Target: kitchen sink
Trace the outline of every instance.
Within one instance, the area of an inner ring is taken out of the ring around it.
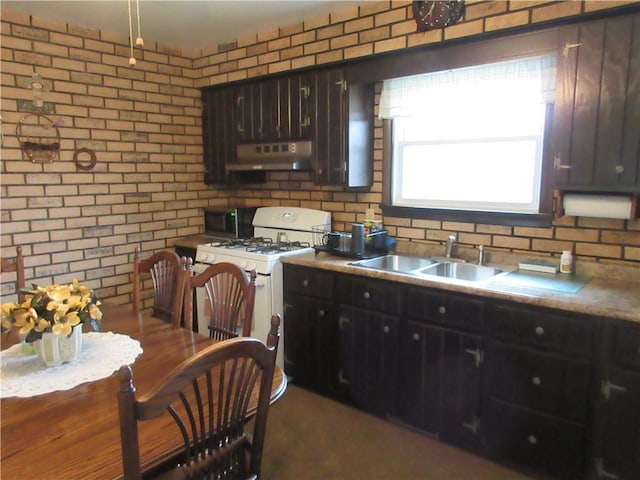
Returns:
[[[353,262],[350,265],[390,272],[425,277],[440,277],[444,279],[472,282],[484,282],[504,273],[508,273],[501,269],[487,266],[467,263],[462,260],[444,257],[425,258],[398,254],[392,254]]]
[[[436,261],[428,258],[424,258],[405,255],[390,254],[384,256],[352,262],[351,265],[392,272],[410,274],[429,266],[436,264]]]
[[[437,263],[421,270],[417,273],[421,275],[435,276],[459,280],[475,282],[479,282],[488,280],[504,272],[502,269],[479,265],[466,263],[450,262],[444,262],[442,263]]]

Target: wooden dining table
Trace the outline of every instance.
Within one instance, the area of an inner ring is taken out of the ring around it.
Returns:
[[[115,372],[107,378],[79,385],[71,389],[25,398],[10,397],[0,400],[0,423],[1,444],[0,477],[4,480],[22,479],[26,480],[39,479],[112,479],[123,478],[118,407],[119,378]],[[182,361],[215,342],[210,338],[170,324],[152,317],[136,315],[131,307],[104,303],[103,308],[102,330],[127,335],[139,341],[143,351],[132,364],[133,378],[137,391],[136,395],[141,396],[159,384]],[[140,424],[139,431],[141,458],[143,469],[154,465],[160,457],[178,452],[182,439],[169,433],[174,426],[170,416],[164,415],[157,419]],[[276,366],[271,393],[271,403],[283,395],[287,382],[282,370]],[[19,342],[15,332],[2,335],[2,349]],[[249,413],[254,413],[258,400],[253,398]]]

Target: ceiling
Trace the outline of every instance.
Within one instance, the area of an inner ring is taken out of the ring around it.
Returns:
[[[257,0],[198,0],[139,0],[141,32],[145,42],[158,42],[168,46],[189,49],[200,49],[234,41],[239,38],[259,32],[290,25],[325,14],[350,8],[365,0]],[[82,1],[2,0],[2,9],[36,16],[42,18],[65,22],[76,26],[102,30],[129,38],[128,0],[90,0]],[[136,0],[130,0],[133,23],[133,37],[137,37]]]

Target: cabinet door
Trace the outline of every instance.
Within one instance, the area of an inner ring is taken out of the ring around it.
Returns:
[[[400,364],[398,394],[398,417],[408,423],[432,434],[440,436],[455,443],[471,447],[477,445],[480,414],[482,347],[481,337],[410,321],[402,332],[400,340]]]
[[[587,190],[636,191],[640,185],[639,151],[640,147],[640,58],[640,14],[632,14],[563,28],[560,33],[560,51],[558,57],[558,73],[554,114],[552,142],[556,187],[569,190],[579,187]]]
[[[285,299],[285,349],[284,356],[285,372],[295,384],[311,389],[320,393],[332,394],[337,376],[336,362],[337,356],[337,324],[332,302],[320,299],[289,293]]]
[[[204,180],[206,184],[224,183],[227,179],[225,165],[227,161],[235,158],[236,131],[234,127],[234,104],[235,100],[233,88],[223,87],[218,89],[203,91],[202,98],[203,157],[205,170]]]
[[[599,423],[597,434],[598,440],[592,467],[595,478],[618,479],[637,479],[640,474],[640,373],[628,370],[613,368],[605,378],[601,380],[601,389],[597,406],[597,418]]]
[[[263,120],[264,112],[268,105],[263,102],[263,97],[266,98],[267,82],[255,82],[237,86],[235,90],[235,119],[237,140],[239,143],[246,142],[258,142],[263,140]]]
[[[398,317],[378,313],[353,307],[341,306],[339,317],[340,341],[338,382],[349,400],[360,408],[379,415],[386,415],[393,412],[395,401],[398,343]]]
[[[342,69],[328,69],[316,72],[317,96],[316,94],[315,122],[316,169],[314,179],[316,184],[327,185],[341,185],[345,183],[346,177],[346,152],[345,148],[347,121],[346,116],[346,82]]]
[[[289,78],[289,117],[288,124],[290,139],[311,140],[313,131],[312,122],[312,112],[315,113],[316,79],[316,75],[309,73],[296,75]]]

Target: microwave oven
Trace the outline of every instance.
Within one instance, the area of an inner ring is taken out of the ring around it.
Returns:
[[[213,237],[232,238],[249,238],[253,237],[253,218],[257,207],[242,207],[238,208],[220,207],[206,207],[204,210],[204,218],[205,234]]]

